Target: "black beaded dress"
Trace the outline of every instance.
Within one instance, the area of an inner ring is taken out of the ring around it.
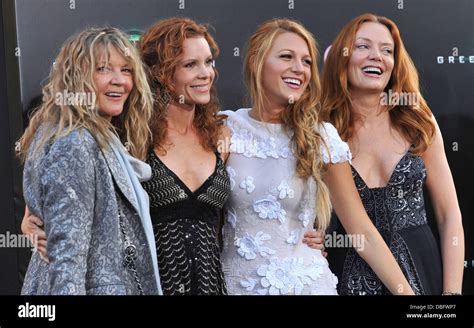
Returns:
[[[415,293],[419,295],[440,295],[442,291],[442,269],[440,255],[436,241],[427,221],[423,193],[423,188],[427,175],[425,166],[422,158],[407,152],[399,161],[386,187],[374,188],[369,188],[353,166],[352,173],[358,191],[368,215],[386,242]],[[342,295],[381,295],[390,293],[366,262],[358,255],[354,248],[330,248],[328,252],[328,259],[331,269],[339,277],[338,293]],[[346,233],[337,219],[332,222],[333,229],[339,233]]]
[[[150,198],[150,210],[155,236],[161,282],[164,295],[216,295],[227,294],[220,258],[220,251],[217,237],[221,210],[230,194],[230,181],[220,154],[216,152],[216,165],[213,173],[194,193],[181,181],[179,177],[164,164],[152,150],[148,153],[147,162],[152,168],[152,179],[142,184]]]

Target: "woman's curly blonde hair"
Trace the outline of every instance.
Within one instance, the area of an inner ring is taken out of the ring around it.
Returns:
[[[62,46],[50,72],[48,83],[42,88],[43,102],[31,119],[30,123],[20,140],[20,149],[19,154],[24,161],[29,150],[34,135],[40,126],[48,125],[41,137],[31,151],[35,154],[48,142],[66,135],[76,129],[85,128],[95,137],[99,145],[103,149],[107,148],[113,133],[117,133],[132,155],[141,159],[146,158],[146,140],[151,140],[151,134],[148,123],[152,113],[152,99],[145,72],[139,54],[123,32],[115,28],[107,27],[103,28],[89,28],[70,37]],[[112,47],[132,66],[133,87],[125,104],[121,114],[113,118],[111,123],[101,115],[95,104],[89,104],[82,102],[76,102],[72,104],[57,101],[58,94],[68,93],[79,94],[95,94],[96,90],[93,75],[102,56],[109,57],[109,52]]]

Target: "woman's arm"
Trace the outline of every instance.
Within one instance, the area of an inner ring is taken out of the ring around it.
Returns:
[[[462,223],[462,219],[457,197],[452,175],[447,160],[443,144],[442,136],[439,128],[435,120],[436,134],[433,142],[422,156],[427,170],[427,180],[426,184],[430,195],[437,222],[440,237],[442,261],[443,265],[443,291],[449,293],[461,293],[464,267],[464,233]]]
[[[87,258],[90,244],[92,223],[94,219],[95,177],[94,159],[90,149],[97,146],[91,136],[83,137],[78,136],[78,132],[74,132],[69,135],[55,142],[46,156],[41,174],[42,196],[42,212],[46,235],[48,239],[47,252],[50,261],[49,268],[49,287],[52,295],[63,295],[86,294],[85,281],[87,270]],[[110,197],[110,195],[103,195],[103,197]]]
[[[327,172],[325,174],[324,179],[330,191],[332,203],[336,213],[345,229],[348,234],[361,236],[361,238],[355,240],[362,240],[363,245],[356,245],[355,249],[358,253],[369,265],[392,294],[397,295],[415,295],[392,254],[380,234],[370,220],[364,208],[354,183],[348,162],[342,163],[329,165]]]

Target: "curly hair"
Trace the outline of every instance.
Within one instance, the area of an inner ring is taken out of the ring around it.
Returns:
[[[184,41],[189,38],[203,37],[209,45],[214,60],[219,54],[219,47],[211,35],[207,25],[200,24],[188,18],[174,17],[160,20],[143,33],[139,46],[140,53],[148,69],[148,80],[151,88],[155,95],[154,111],[150,126],[153,137],[153,145],[161,152],[166,153],[165,144],[167,137],[167,107],[169,97],[176,96],[172,81],[176,68],[182,57]],[[200,142],[205,149],[216,150],[218,139],[223,118],[217,115],[219,108],[219,104],[215,87],[213,83],[210,90],[210,102],[204,105],[196,105],[194,124],[200,138]],[[218,73],[214,67],[216,78]]]
[[[282,119],[285,129],[292,134],[292,146],[296,159],[296,172],[298,176],[306,178],[313,177],[317,185],[316,212],[317,221],[315,225],[324,230],[329,224],[331,213],[331,205],[328,188],[321,178],[324,167],[320,149],[321,144],[325,145],[324,140],[319,132],[319,118],[320,83],[317,64],[318,52],[316,41],[313,35],[298,22],[285,18],[283,19],[273,19],[263,23],[250,38],[244,63],[244,78],[249,91],[253,109],[260,116],[265,104],[265,94],[262,83],[263,66],[275,39],[282,33],[295,33],[306,41],[312,61],[311,68],[311,77],[309,84],[299,100],[289,104],[287,109],[282,112]]]
[[[398,28],[394,22],[388,18],[371,14],[364,14],[357,17],[344,26],[333,43],[324,66],[322,80],[322,114],[324,119],[333,123],[344,141],[348,141],[353,136],[355,116],[351,109],[351,97],[349,89],[348,68],[357,32],[362,24],[366,22],[373,22],[381,24],[387,27],[395,43],[394,52],[394,66],[391,77],[384,91],[391,90],[395,95],[404,93],[417,95],[417,104],[392,104],[388,107],[391,123],[415,147],[411,152],[418,155],[424,152],[435,136],[435,128],[432,118],[432,113],[425,100],[421,95],[420,91],[418,74],[415,66],[405,48]]]
[[[115,28],[106,27],[104,28],[89,28],[72,36],[63,44],[50,71],[48,82],[42,89],[43,97],[42,103],[31,119],[30,123],[20,140],[20,157],[25,160],[35,133],[41,125],[49,125],[32,150],[35,155],[47,142],[66,135],[78,128],[86,128],[95,137],[101,149],[107,148],[114,131],[118,134],[122,142],[127,145],[130,153],[137,158],[144,159],[147,151],[144,140],[151,140],[151,132],[148,126],[148,122],[151,117],[153,107],[151,93],[140,57],[136,49],[129,41],[124,33]],[[92,105],[82,102],[75,102],[71,104],[64,102],[58,102],[56,96],[65,92],[72,92],[76,94],[91,94],[95,95],[96,89],[93,78],[97,63],[101,56],[109,57],[109,50],[111,46],[132,66],[132,71],[134,86],[129,95],[121,114],[113,118],[111,123],[99,113],[96,104]]]

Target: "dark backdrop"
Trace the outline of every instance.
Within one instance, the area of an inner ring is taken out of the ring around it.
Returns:
[[[180,0],[2,0],[3,6],[9,9],[1,15],[8,23],[2,37],[9,38],[16,36],[8,45],[0,44],[0,89],[1,94],[0,143],[2,182],[0,188],[0,233],[17,231],[22,215],[21,193],[18,164],[12,158],[13,142],[20,134],[21,112],[27,111],[40,93],[40,87],[62,42],[73,33],[91,25],[112,25],[127,31],[145,29],[158,19],[175,15],[188,16],[200,22],[210,23],[215,29],[215,36],[221,48],[221,55],[216,62],[220,75],[217,85],[223,109],[235,109],[243,106],[245,93],[241,77],[243,54],[246,40],[261,22],[272,17],[291,17],[300,21],[314,33],[323,52],[346,22],[362,13],[369,12],[389,17],[398,24],[407,49],[419,70],[424,94],[439,122],[444,138],[447,155],[454,176],[464,222],[466,241],[466,266],[464,280],[464,293],[474,294],[474,244],[470,237],[474,235],[474,227],[470,220],[474,213],[472,193],[468,190],[474,183],[473,169],[474,159],[473,142],[474,118],[473,105],[474,29],[473,22],[474,2],[470,0],[418,0],[414,1],[390,0]],[[0,293],[16,293],[26,261],[24,250],[20,249],[1,250]],[[4,46],[12,48],[19,47],[18,57],[12,57],[10,71],[7,76],[4,71],[9,59],[1,55],[9,51]],[[14,91],[7,93],[7,86]]]

